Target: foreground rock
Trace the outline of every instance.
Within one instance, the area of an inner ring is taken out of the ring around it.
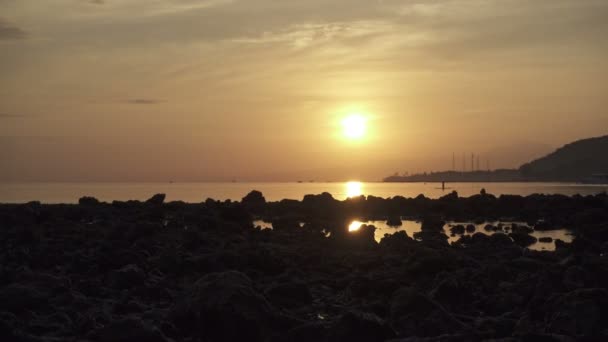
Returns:
[[[486,194],[462,199],[455,192],[435,201],[421,196],[412,199],[360,197],[338,202],[328,194],[308,196],[302,201],[267,202],[259,191],[250,193],[242,202],[166,203],[163,195],[155,196],[145,203],[136,201],[104,203],[92,198],[82,198],[79,205],[44,205],[36,202],[20,205],[0,205],[0,335],[3,341],[328,341],[608,341],[608,196],[493,196]],[[508,222],[527,222],[545,231],[554,227],[571,227],[576,237],[572,243],[555,240],[556,252],[538,252],[526,248],[536,240],[527,224],[485,224],[502,220]],[[364,221],[373,218],[395,222],[402,217],[423,221],[422,230],[410,237],[404,230],[376,241],[377,228],[365,225],[350,233],[347,228],[354,218]],[[254,217],[272,222],[274,230],[253,228]],[[445,222],[475,222],[475,227],[459,226],[444,229]],[[458,240],[449,244],[446,232],[458,235]]]

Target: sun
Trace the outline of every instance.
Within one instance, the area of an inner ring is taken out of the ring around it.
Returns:
[[[345,118],[342,122],[344,137],[355,140],[363,138],[365,136],[367,129],[367,120],[362,116],[358,114],[352,114]]]

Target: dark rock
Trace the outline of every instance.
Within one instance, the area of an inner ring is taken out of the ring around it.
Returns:
[[[324,341],[328,341],[327,340],[328,329],[325,324],[318,322],[310,322],[298,326],[289,331],[286,337],[285,341],[294,342]],[[278,339],[280,341],[282,340]]]
[[[413,243],[415,243],[415,240],[408,236],[407,232],[403,231],[400,231],[396,233],[391,235],[386,234],[380,241],[380,246],[393,250],[398,251],[404,251],[409,246]]]
[[[290,282],[274,285],[267,289],[265,293],[272,303],[278,304],[284,307],[299,307],[304,305],[308,305],[312,303],[312,296],[306,284],[301,282]]]
[[[554,230],[558,229],[557,226],[549,221],[545,220],[540,220],[536,222],[534,226],[534,230],[541,231],[545,231]]]
[[[370,342],[376,341],[380,342],[385,340],[394,336],[393,332],[386,322],[374,314],[355,311],[351,311],[341,316],[337,323],[333,325],[328,333],[329,336],[328,341],[351,341],[355,342],[359,341],[363,342],[372,341]]]
[[[439,218],[430,216],[425,218],[422,223],[421,230],[425,231],[442,232],[444,228],[445,222]]]
[[[168,342],[168,339],[156,328],[146,324],[139,319],[130,318],[124,320],[113,322],[97,330],[94,334],[96,337],[95,341],[104,342],[129,342],[133,341],[152,342]]]
[[[471,224],[470,224],[466,226],[466,232],[468,233],[472,233],[476,231],[476,229],[475,225]]]
[[[556,251],[564,250],[568,250],[571,246],[571,243],[564,242],[564,241],[560,239],[556,239],[555,241]]]
[[[588,285],[591,285],[592,282],[590,274],[581,267],[579,266],[570,266],[565,270],[563,277],[563,282],[564,286],[570,290],[574,290],[583,288]]]
[[[79,199],[79,205],[84,206],[93,206],[98,205],[101,203],[96,198],[92,197],[83,197]]]
[[[392,216],[387,219],[387,225],[393,227],[397,227],[402,226],[402,222],[400,217],[398,216]]]
[[[494,233],[496,234],[492,234],[489,238],[489,242],[493,244],[494,245],[500,245],[505,246],[513,244],[513,240],[511,240],[511,238],[505,234],[501,233]]]
[[[431,298],[445,307],[449,309],[456,309],[461,310],[465,307],[471,304],[471,302],[474,298],[472,288],[471,286],[460,279],[448,274],[442,273],[437,277],[442,279],[439,283],[430,293]]]
[[[37,309],[46,307],[48,304],[48,298],[40,290],[25,285],[13,284],[0,289],[0,310],[3,310],[15,313],[19,313],[24,311]]]
[[[488,224],[484,226],[484,230],[488,232],[495,232],[499,230],[500,229],[496,226],[489,224]]]
[[[513,223],[511,227],[511,232],[515,234],[530,234],[534,231],[532,228],[522,225],[518,225],[514,223]]]
[[[608,323],[608,292],[604,289],[580,289],[551,299],[547,304],[546,311],[546,318],[548,322],[548,331],[554,333],[572,336],[600,336],[607,337],[605,329]]]
[[[550,237],[542,237],[538,239],[539,242],[544,243],[549,243],[553,242],[553,239]]]
[[[173,323],[183,332],[214,341],[235,341],[239,340],[258,341],[265,341],[272,333],[291,328],[291,326],[280,320],[275,310],[262,295],[255,290],[251,281],[245,274],[235,271],[208,274],[197,281],[189,295],[185,298],[183,302],[174,307],[171,315]]]
[[[430,337],[458,331],[464,328],[464,325],[442,307],[424,295],[411,288],[402,288],[395,293],[391,301],[390,315],[391,319],[391,325],[398,334],[404,336]]]
[[[266,205],[266,200],[261,192],[256,190],[253,190],[242,199],[242,203],[246,209],[251,211],[255,213],[261,213]]]
[[[527,247],[537,242],[537,240],[535,237],[525,233],[512,233],[508,235],[511,237],[516,244],[522,247]]]
[[[377,244],[375,239],[375,235],[376,227],[372,225],[362,225],[358,230],[349,232],[346,233],[344,241],[345,241],[353,245],[360,246],[372,246]],[[332,234],[332,238],[333,237],[339,238],[341,236],[337,234]]]
[[[147,204],[154,205],[161,205],[164,203],[166,196],[165,194],[156,194],[146,201]]]
[[[457,235],[461,235],[465,233],[465,227],[462,225],[456,225],[452,227],[451,226],[450,231],[451,233]]]
[[[134,287],[143,285],[146,278],[145,272],[138,267],[138,266],[134,264],[130,264],[125,266],[118,270],[113,272],[111,279],[112,279],[112,285],[118,288],[122,289],[126,289]]]

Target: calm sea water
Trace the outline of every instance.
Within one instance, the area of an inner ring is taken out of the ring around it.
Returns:
[[[45,203],[75,203],[82,196],[93,196],[103,201],[122,200],[144,200],[157,193],[166,193],[168,201],[177,200],[194,203],[203,201],[208,198],[220,200],[239,200],[252,190],[260,190],[269,201],[276,201],[283,199],[295,199],[300,200],[307,194],[318,194],[329,191],[336,199],[342,200],[348,197],[362,195],[371,195],[386,198],[396,196],[415,197],[421,193],[430,198],[438,198],[454,190],[461,196],[470,196],[479,193],[483,187],[489,193],[496,195],[506,194],[527,195],[535,193],[572,195],[577,194],[586,195],[608,191],[608,185],[590,185],[559,183],[448,183],[445,190],[441,189],[441,184],[435,183],[368,183],[364,182],[328,183],[292,183],[0,183],[0,203],[22,203],[35,200]]]

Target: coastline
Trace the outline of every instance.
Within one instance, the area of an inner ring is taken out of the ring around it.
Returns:
[[[145,201],[114,201],[106,204],[88,196],[76,204],[0,204],[2,275],[0,279],[0,324],[4,335],[15,340],[41,337],[90,341],[108,341],[128,337],[132,340],[175,341],[199,339],[222,341],[245,339],[252,341],[382,341],[424,338],[428,341],[452,341],[509,338],[516,340],[606,338],[608,287],[608,197],[605,193],[591,196],[537,195],[526,196],[480,194],[463,199],[453,192],[439,199],[399,197],[388,199],[371,196],[338,201],[328,194],[305,196],[303,200],[266,201],[262,194],[254,191],[240,201],[206,201],[201,203],[167,202],[162,194]],[[353,219],[387,220],[398,226],[403,216],[421,221],[422,230],[413,237],[402,231],[375,241],[373,226],[364,225],[349,233],[348,226]],[[571,229],[576,238],[570,243],[555,241],[556,251],[536,251],[525,248],[531,241],[530,229],[551,230],[558,227]],[[502,227],[487,225],[490,234],[475,232],[448,245],[446,235],[476,228],[455,225],[445,232],[445,221],[474,222],[509,219],[529,223]],[[273,230],[254,227],[252,222],[258,218],[273,222]],[[588,310],[577,310],[583,304]]]

